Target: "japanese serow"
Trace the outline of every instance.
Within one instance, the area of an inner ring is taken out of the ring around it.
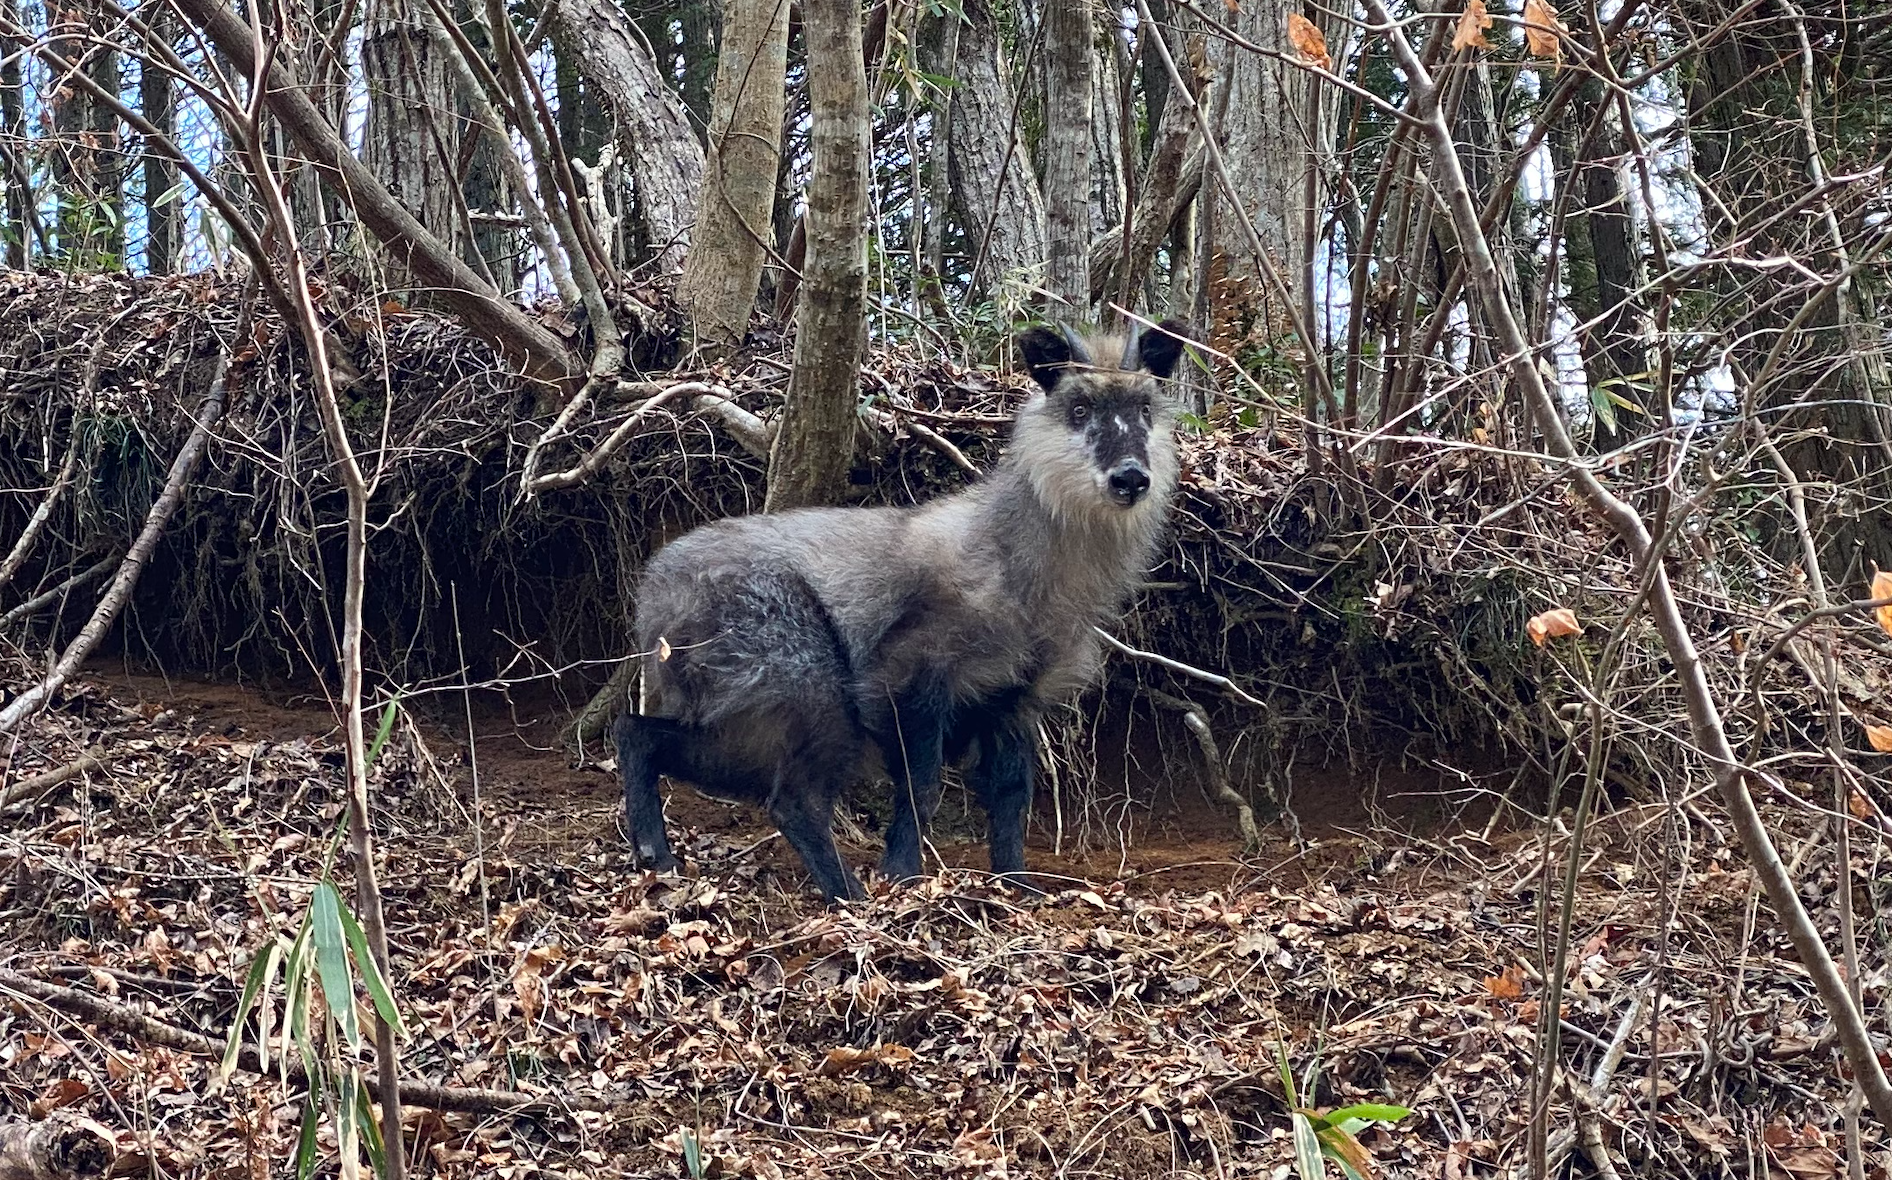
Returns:
[[[998,874],[1022,873],[1039,715],[1092,681],[1102,661],[1094,626],[1115,619],[1153,558],[1178,476],[1170,397],[1163,388],[1184,347],[1181,325],[1171,322],[1125,339],[1087,339],[1065,329],[1031,328],[1016,341],[1039,388],[1019,410],[1006,456],[990,475],[964,491],[912,508],[819,509],[728,519],[696,529],[661,549],[644,572],[635,609],[646,711],[619,716],[614,727],[630,835],[639,861],[661,870],[676,865],[664,828],[659,775],[684,780],[711,796],[763,806],[829,900],[861,898],[861,884],[839,854],[830,829],[833,807],[875,747],[896,788],[881,869],[896,880],[920,874],[922,838],[940,802],[942,764],[960,765],[988,817],[991,867]]]

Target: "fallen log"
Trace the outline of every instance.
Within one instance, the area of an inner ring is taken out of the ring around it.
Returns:
[[[74,1112],[60,1111],[41,1121],[0,1121],[0,1180],[88,1180],[107,1176],[117,1160],[116,1139],[106,1128]]]
[[[15,803],[32,803],[54,788],[73,778],[103,766],[103,746],[93,746],[71,763],[25,779],[0,790],[0,810],[10,809]]]

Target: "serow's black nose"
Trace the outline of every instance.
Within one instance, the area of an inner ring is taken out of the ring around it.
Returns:
[[[1142,465],[1134,462],[1125,462],[1112,470],[1107,479],[1112,498],[1118,503],[1127,507],[1135,504],[1150,487],[1149,475]]]

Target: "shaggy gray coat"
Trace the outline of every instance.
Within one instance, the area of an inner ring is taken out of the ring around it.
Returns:
[[[619,722],[632,834],[640,855],[655,864],[670,860],[658,812],[653,829],[654,769],[694,782],[711,794],[765,804],[830,896],[857,896],[859,886],[835,854],[825,818],[871,740],[906,791],[895,824],[923,829],[937,802],[937,766],[942,746],[978,747],[983,763],[1018,762],[1018,731],[1045,706],[1071,697],[1096,676],[1101,656],[1093,626],[1113,620],[1151,561],[1178,475],[1169,399],[1158,388],[1181,347],[1178,334],[1153,333],[1141,342],[1089,341],[1041,330],[1020,340],[1041,386],[1018,412],[1008,453],[990,476],[965,491],[910,509],[821,509],[723,520],[697,529],[664,548],[647,567],[637,601],[637,638],[643,658],[648,733],[638,734],[639,721]],[[889,833],[890,868],[918,872],[917,844],[897,855]],[[994,844],[995,870],[1022,868],[1022,812],[1017,865]],[[790,830],[811,822],[820,832]]]

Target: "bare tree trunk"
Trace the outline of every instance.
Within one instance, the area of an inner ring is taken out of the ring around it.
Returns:
[[[923,253],[925,269],[935,292],[943,276],[950,194],[948,161],[952,139],[952,117],[955,104],[953,91],[947,90],[932,102],[933,118],[929,149]],[[949,10],[938,18],[939,40],[934,58],[924,67],[948,78],[956,78],[959,66],[961,16]],[[929,39],[922,43],[923,52],[934,47]]]
[[[984,290],[1009,273],[1042,266],[1048,256],[1044,202],[1032,168],[1019,141],[1018,104],[989,0],[965,0],[965,22],[959,31],[957,87],[953,88],[949,172],[955,215],[965,230],[977,264],[973,278],[975,292]]]
[[[1086,246],[1099,234],[1121,224],[1135,177],[1126,175],[1126,166],[1134,169],[1137,157],[1133,154],[1126,158],[1123,141],[1124,55],[1114,19],[1102,37],[1106,44],[1093,62],[1091,74],[1092,113],[1089,135],[1091,157],[1090,208],[1086,223]],[[1096,45],[1098,29],[1093,25],[1093,49]],[[1133,137],[1132,152],[1136,150]]]
[[[58,249],[61,257],[86,269],[120,265],[123,257],[122,170],[117,120],[105,105],[96,101],[87,90],[68,81],[59,84],[48,104],[53,130],[59,141],[51,157],[60,203],[55,221]],[[85,7],[62,11],[56,7],[51,10],[50,47],[111,93],[119,92],[118,54],[97,40],[106,31],[102,21],[94,21]]]
[[[680,95],[689,117],[691,126],[706,147],[721,41],[718,6],[710,0],[685,0],[680,16],[684,76],[681,83]]]
[[[1170,82],[1167,72],[1158,56],[1148,46],[1144,46],[1138,56],[1138,73],[1143,95],[1145,118],[1141,131],[1142,145],[1146,154],[1153,150],[1158,129],[1167,113],[1167,99]],[[1155,35],[1163,35],[1163,30],[1173,28],[1172,14],[1165,0],[1154,0],[1149,6],[1157,26]],[[1147,31],[1139,28],[1137,35],[1139,45]],[[1173,32],[1170,37],[1171,45],[1178,42]]]
[[[870,127],[867,87],[861,52],[861,21],[857,0],[804,0],[811,120],[810,142],[813,159],[806,218],[808,246],[791,382],[786,407],[771,451],[767,511],[834,502],[844,490],[852,458],[859,387],[858,367],[866,336],[866,244]]]
[[[28,194],[31,188],[31,179],[26,170],[26,129],[20,53],[0,54],[0,157],[4,157],[4,175],[0,175],[0,182],[5,188],[5,220],[0,229],[4,233],[6,266],[15,269],[25,269],[28,257]],[[9,28],[19,27],[18,0],[0,0],[0,19]]]
[[[368,99],[363,159],[392,195],[449,249],[461,254],[464,243],[452,193],[458,182],[451,165],[459,150],[452,120],[445,116],[455,108],[451,78],[427,32],[419,10],[421,0],[371,0],[363,33],[361,63]],[[399,272],[389,275],[389,285],[398,289],[417,286],[413,276]]]
[[[1092,0],[1047,0],[1044,13],[1046,108],[1044,180],[1048,249],[1045,286],[1053,297],[1050,313],[1059,320],[1082,320],[1088,311],[1090,288],[1089,267],[1093,89]]]
[[[1831,193],[1813,202],[1805,198],[1820,188],[1828,166],[1820,153],[1848,146],[1845,132],[1816,143],[1819,127],[1841,115],[1840,102],[1868,103],[1857,66],[1846,66],[1844,54],[1856,33],[1831,46],[1808,36],[1794,6],[1785,4],[1726,30],[1702,52],[1689,95],[1690,146],[1710,241],[1716,249],[1737,249],[1761,257],[1816,259],[1822,268],[1842,266],[1864,226],[1851,213],[1841,225]],[[1720,278],[1720,294],[1742,313],[1730,355],[1759,384],[1746,395],[1793,435],[1782,439],[1782,451],[1799,478],[1843,488],[1844,501],[1820,521],[1822,554],[1835,576],[1892,552],[1892,515],[1881,508],[1892,493],[1892,385],[1881,335],[1859,321],[1873,306],[1870,273],[1862,269],[1801,317],[1799,299],[1783,301],[1775,284],[1755,284],[1737,271]],[[1755,133],[1757,119],[1782,127],[1801,124],[1800,158],[1789,165],[1776,137]],[[1697,28],[1713,29],[1725,14],[1715,5],[1691,4],[1682,9]],[[1849,153],[1841,153],[1831,166],[1844,170]]]
[[[1649,369],[1638,328],[1642,318],[1637,292],[1635,233],[1620,180],[1612,161],[1620,155],[1623,145],[1610,119],[1604,116],[1588,144],[1577,143],[1581,157],[1574,160],[1578,184],[1570,202],[1572,232],[1566,235],[1569,280],[1567,301],[1583,328],[1576,334],[1594,401],[1608,383],[1620,397],[1639,402],[1639,396],[1622,382]],[[1598,417],[1591,444],[1598,451],[1614,450],[1629,441],[1634,432],[1629,412],[1618,409],[1613,430],[1609,419]],[[1600,83],[1585,83],[1584,94],[1572,105],[1575,125],[1590,126],[1597,116],[1595,102],[1604,98]]]
[[[636,191],[637,218],[655,257],[667,268],[682,265],[704,178],[704,154],[681,101],[659,71],[624,13],[609,0],[561,0],[552,7],[551,26],[561,54],[568,54],[615,115],[620,158],[631,171]]]
[[[149,273],[166,275],[176,269],[182,244],[182,194],[177,190],[180,172],[174,160],[165,152],[154,150],[147,141],[143,151],[143,196],[146,218],[145,261]],[[172,77],[163,69],[146,59],[140,66],[140,112],[161,134],[175,141],[175,108]],[[148,22],[153,33],[169,42],[176,23],[168,9],[155,5]]]
[[[448,74],[453,102],[453,132],[448,141],[454,143],[465,173],[459,182],[468,214],[471,240],[463,251],[463,258],[486,274],[502,292],[516,291],[523,276],[522,253],[524,235],[509,217],[513,210],[532,206],[532,211],[544,216],[528,192],[514,192],[511,168],[519,163],[506,138],[486,133],[488,98],[461,75],[469,69],[428,12],[421,13],[431,53],[441,61]],[[495,60],[491,36],[485,25],[474,18],[470,0],[456,0],[450,10],[466,39],[483,60]]]
[[[571,358],[561,339],[513,306],[405,209],[357,158],[312,101],[283,54],[275,56],[267,75],[265,101],[335,191],[343,195],[363,224],[391,251],[402,265],[435,289],[436,294],[503,354],[518,361],[529,375],[557,381],[570,374]],[[178,10],[230,59],[239,72],[246,75],[254,68],[255,32],[233,12],[216,0],[175,0]],[[561,13],[584,0],[567,0],[558,6]]]
[[[1475,55],[1457,76],[1459,89],[1452,129],[1459,159],[1473,197],[1481,210],[1491,200],[1500,182],[1501,159],[1507,147],[1499,120],[1489,61]],[[1518,253],[1512,246],[1509,218],[1497,218],[1487,236],[1505,288],[1521,299],[1530,286],[1521,281],[1517,267]],[[1475,366],[1500,365],[1501,358],[1490,353],[1490,342],[1494,335],[1483,306],[1472,300],[1467,309],[1474,323],[1482,326],[1470,339]],[[1464,266],[1462,251],[1448,218],[1433,221],[1433,232],[1438,234],[1441,268],[1448,276]],[[1468,394],[1446,404],[1446,415],[1463,415],[1475,399]],[[1405,396],[1418,397],[1419,387],[1409,380]],[[1408,369],[1409,377],[1416,381],[1422,368]],[[1438,298],[1427,291],[1428,301],[1436,303]],[[1442,415],[1440,424],[1451,420]]]
[[[1132,220],[1129,258],[1125,259],[1122,229],[1114,228],[1099,237],[1091,256],[1092,302],[1099,302],[1128,288],[1139,288],[1145,281],[1162,242],[1199,191],[1203,177],[1204,160],[1200,150],[1188,151],[1194,122],[1187,108],[1181,103],[1167,104],[1156,132],[1148,164],[1136,186],[1137,195]]]
[[[1305,87],[1301,75],[1284,61],[1267,59],[1252,50],[1208,38],[1208,58],[1215,71],[1210,104],[1215,113],[1214,125],[1231,185],[1280,273],[1292,282],[1303,270],[1302,230],[1307,140],[1311,130],[1306,126],[1300,96]],[[1236,344],[1256,330],[1269,337],[1281,334],[1287,309],[1272,306],[1276,299],[1261,276],[1261,265],[1224,191],[1208,194],[1206,227],[1212,238],[1209,256],[1200,259],[1217,340]],[[1285,0],[1248,0],[1230,20],[1236,32],[1258,46],[1281,44],[1288,14],[1300,7]]]
[[[765,262],[765,245],[773,236],[771,215],[776,185],[785,102],[784,79],[788,33],[788,0],[732,0],[727,9],[706,156],[706,189],[677,295],[691,320],[698,347],[716,356],[736,347],[746,336]]]

